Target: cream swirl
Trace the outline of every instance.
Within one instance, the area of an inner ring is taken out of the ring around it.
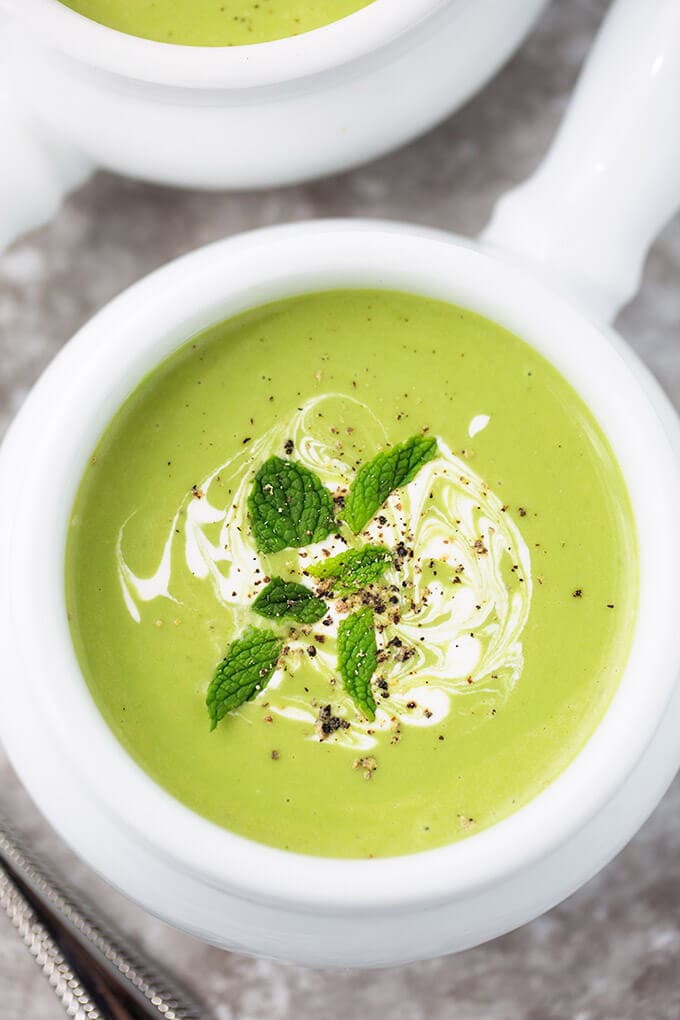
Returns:
[[[463,696],[476,695],[479,715],[503,704],[521,676],[523,665],[522,633],[528,617],[533,592],[529,550],[507,509],[479,476],[439,438],[437,457],[425,465],[411,483],[392,494],[360,539],[408,551],[385,576],[385,583],[400,587],[400,611],[382,622],[378,638],[382,661],[377,676],[388,684],[382,684],[374,723],[359,718],[349,697],[335,683],[337,625],[349,609],[340,599],[330,605],[331,624],[323,628],[326,640],[312,660],[303,654],[310,637],[289,641],[290,653],[266,689],[271,712],[312,725],[318,710],[285,683],[285,674],[295,672],[303,661],[327,680],[336,713],[351,722],[350,728],[337,730],[331,740],[365,751],[374,745],[379,731],[391,730],[396,741],[402,726],[432,726],[442,721]],[[141,621],[140,604],[159,598],[172,599],[174,550],[181,542],[184,565],[198,581],[211,585],[217,602],[245,616],[262,582],[261,564],[249,526],[247,504],[254,473],[266,458],[280,452],[286,439],[293,439],[296,459],[315,472],[333,492],[348,487],[356,471],[330,421],[351,419],[353,440],[371,452],[385,445],[385,430],[365,403],[336,393],[307,400],[290,421],[275,426],[208,475],[177,510],[161,551],[158,569],[150,578],[137,576],[124,556],[124,526],[117,545],[118,572],[125,604],[134,620]],[[290,553],[300,572],[314,560],[345,550],[345,540],[332,535],[322,543]],[[469,434],[487,426],[489,416],[478,416]],[[228,507],[223,505],[225,489],[231,493]]]

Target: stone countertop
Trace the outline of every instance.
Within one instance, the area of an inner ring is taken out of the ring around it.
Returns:
[[[485,224],[497,196],[535,167],[562,113],[580,63],[606,5],[605,0],[555,0],[532,36],[504,72],[459,114],[407,149],[350,174],[300,187],[258,194],[204,194],[158,188],[100,174],[67,202],[53,223],[16,244],[0,261],[0,433],[5,428],[39,373],[76,329],[107,300],[142,275],[190,248],[250,227],[315,216],[364,215],[413,220],[473,235]],[[318,972],[224,954],[167,928],[109,889],[71,855],[40,818],[5,761],[1,760],[2,808],[59,869],[98,902],[126,933],[200,992],[218,1020],[283,1020],[322,1016],[327,1020],[363,1015],[398,1020],[675,1020],[680,1016],[680,786],[677,782],[640,834],[606,870],[560,907],[519,931],[461,955],[380,972]],[[680,221],[675,219],[651,252],[641,293],[620,317],[620,328],[680,408]],[[59,1020],[63,1013],[3,914],[0,920],[0,1013],[3,1020]]]

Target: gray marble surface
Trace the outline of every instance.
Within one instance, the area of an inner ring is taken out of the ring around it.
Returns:
[[[143,274],[192,247],[253,226],[312,216],[375,215],[413,220],[474,234],[486,221],[496,197],[536,165],[559,118],[580,63],[606,5],[605,0],[555,0],[533,35],[505,71],[458,115],[409,148],[351,174],[297,188],[260,194],[202,194],[167,190],[100,175],[70,199],[52,224],[19,242],[0,261],[0,432],[5,428],[37,376],[75,329],[108,299]],[[637,838],[600,876],[559,908],[517,932],[462,955],[377,973],[322,973],[223,954],[167,928],[106,887],[71,855],[42,821],[3,759],[0,805],[62,871],[89,893],[132,938],[200,991],[218,1020],[277,1020],[366,1016],[406,1020],[676,1020],[680,1015],[680,785],[676,784]],[[669,225],[651,254],[640,295],[622,314],[619,326],[679,407],[680,401],[680,220]],[[0,918],[0,1017],[4,1020],[58,1020],[62,1013],[4,916]]]

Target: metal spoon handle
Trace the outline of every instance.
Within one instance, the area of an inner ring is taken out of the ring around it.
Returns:
[[[101,1012],[51,936],[40,921],[32,907],[14,884],[4,868],[0,868],[0,904],[49,983],[68,1016],[78,1020],[104,1020]]]
[[[22,925],[21,932],[32,930],[29,925],[36,924],[35,944],[43,937],[61,958],[54,970],[63,964],[67,971],[71,966],[68,980],[78,981],[78,976],[68,960],[76,954],[82,965],[78,973],[89,966],[92,979],[96,969],[135,1006],[134,1012],[120,1014],[124,1016],[138,1016],[168,1020],[207,1020],[208,1012],[197,1004],[182,990],[172,987],[166,976],[150,961],[129,947],[81,896],[55,877],[50,868],[31,853],[9,823],[0,815],[0,863],[5,865],[2,904],[18,928],[10,909]],[[66,1014],[86,1020],[107,1020],[107,1014],[96,1010],[95,997],[84,990],[86,1012]],[[51,921],[57,922],[73,945],[74,951],[64,955],[50,933]],[[20,894],[12,877],[25,886],[30,897],[21,897],[26,905],[19,911]],[[94,989],[98,989],[98,982],[93,979],[89,982]]]

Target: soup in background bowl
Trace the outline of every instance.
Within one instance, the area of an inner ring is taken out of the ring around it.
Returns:
[[[0,65],[9,103],[0,125],[10,158],[0,177],[0,247],[54,215],[62,198],[99,166],[133,177],[180,187],[251,190],[296,183],[357,166],[406,142],[451,114],[490,78],[512,54],[546,5],[546,0],[389,0],[313,0],[270,0],[260,5],[213,0],[141,1],[101,0],[0,0]]]
[[[368,5],[373,0],[260,0],[238,0],[127,0],[61,0],[67,7],[99,23],[128,34],[162,42],[185,45],[216,46],[250,45],[293,36],[330,24]]]

